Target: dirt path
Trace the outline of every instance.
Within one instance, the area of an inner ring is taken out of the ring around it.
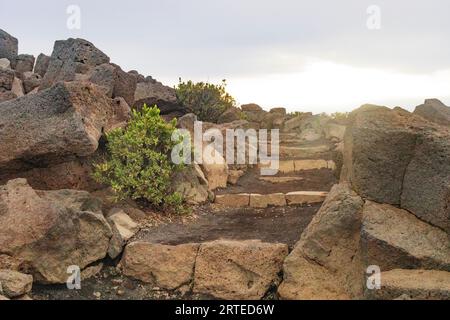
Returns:
[[[310,222],[314,215],[321,206],[316,204],[315,206],[293,207],[284,207],[261,209],[246,208],[232,209],[223,209],[211,213],[211,209],[207,206],[200,208],[196,213],[201,215],[197,219],[186,224],[178,223],[169,224],[143,230],[136,236],[134,240],[139,240],[172,245],[193,242],[202,242],[220,239],[241,240],[257,239],[267,242],[276,242],[285,243],[292,247],[299,239],[302,232]]]
[[[280,183],[273,183],[260,180],[259,169],[255,168],[249,170],[246,174],[239,179],[237,185],[216,191],[217,195],[225,194],[252,193],[268,194],[273,193],[287,193],[293,191],[329,191],[336,182],[337,180],[332,170],[327,169],[311,170],[286,174],[279,174],[274,177],[297,177],[303,179],[295,181]]]

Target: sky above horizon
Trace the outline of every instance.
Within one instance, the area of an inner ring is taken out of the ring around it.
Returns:
[[[229,92],[241,103],[257,103],[266,109],[283,106],[291,111],[334,112],[350,111],[365,103],[381,104],[391,107],[399,106],[412,110],[427,98],[437,98],[450,106],[450,18],[450,0],[371,0],[315,1],[281,0],[276,1],[260,0],[170,0],[124,1],[112,0],[12,1],[0,0],[0,27],[19,39],[19,52],[36,55],[40,53],[51,54],[54,40],[80,37],[92,42],[125,70],[138,70],[141,74],[150,75],[168,85],[176,85],[179,78],[219,83],[223,79],[227,80]],[[67,28],[67,20],[73,17],[73,11],[68,14],[67,7],[75,4],[80,10],[80,29]]]

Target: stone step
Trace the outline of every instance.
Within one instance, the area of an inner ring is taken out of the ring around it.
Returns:
[[[299,158],[312,157],[317,156],[329,152],[332,148],[328,145],[322,144],[324,145],[306,146],[302,145],[297,142],[290,144],[285,143],[281,142],[279,146],[279,152],[280,156],[285,157],[301,157]],[[271,148],[271,144],[269,141],[267,144],[267,150],[270,155]]]
[[[361,234],[361,247],[364,253],[363,258],[364,264],[368,266],[373,265],[379,266],[382,271],[387,271],[395,269],[420,269],[441,270],[450,271],[450,238],[446,232],[419,219],[410,212],[385,204],[378,204],[367,200],[363,210],[363,224]]]
[[[366,290],[366,297],[370,299],[390,300],[397,299],[430,300],[450,300],[450,272],[433,270],[417,270],[398,269],[380,273],[381,290]],[[370,278],[370,283],[375,283],[374,279]],[[375,275],[371,277],[377,277]]]
[[[286,200],[288,205],[310,204],[319,203],[323,202],[328,194],[328,192],[312,191],[297,191],[295,192],[291,192],[286,194]]]
[[[305,179],[303,177],[295,176],[278,177],[266,176],[262,176],[258,178],[261,181],[268,182],[274,184],[281,184],[285,183],[301,181]]]
[[[299,160],[279,160],[279,172],[283,173],[302,172],[300,171],[319,169],[328,169],[335,170],[336,168],[335,162],[331,160],[315,159],[311,160],[305,159]],[[259,164],[259,168],[267,167],[267,165]]]
[[[291,193],[255,194],[246,193],[234,194],[227,194],[217,195],[215,199],[215,203],[226,207],[237,208],[246,207],[259,208],[263,208],[279,206],[295,205],[310,204],[314,204],[323,202],[329,192],[313,191],[296,191]]]
[[[325,153],[330,151],[331,147],[327,145],[309,146],[302,147],[294,146],[285,146],[281,145],[279,151],[281,157],[311,157]]]
[[[147,283],[164,290],[187,292],[210,296],[219,299],[237,300],[248,299],[255,300],[262,299],[274,283],[278,283],[284,260],[288,254],[288,245],[279,243],[267,243],[256,240],[218,240],[204,243],[187,243],[179,245],[165,245],[139,241],[130,243],[126,247],[119,266],[125,276]]]

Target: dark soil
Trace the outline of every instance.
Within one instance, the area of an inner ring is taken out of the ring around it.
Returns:
[[[35,300],[172,300],[187,299],[192,300],[209,298],[202,296],[169,291],[156,289],[151,285],[122,276],[114,266],[105,266],[101,272],[94,277],[81,282],[81,290],[71,290],[67,289],[66,285],[34,285],[30,297]]]
[[[337,180],[333,171],[328,169],[307,170],[307,171],[276,175],[275,177],[281,177],[285,176],[294,177],[299,177],[303,178],[302,180],[282,183],[273,183],[260,180],[259,169],[255,168],[252,168],[243,176],[239,180],[237,185],[228,187],[227,189],[222,189],[217,191],[216,194],[258,193],[260,194],[285,193],[296,191],[329,191],[333,185],[337,183]]]
[[[320,205],[312,206],[284,207],[261,209],[248,208],[228,209],[223,209],[210,214],[211,209],[206,206],[198,209],[196,213],[200,215],[197,220],[184,224],[179,222],[142,230],[136,236],[134,240],[139,240],[171,245],[193,242],[205,242],[220,239],[241,240],[258,239],[264,242],[278,242],[287,244],[292,248],[299,239],[301,234],[320,207]]]

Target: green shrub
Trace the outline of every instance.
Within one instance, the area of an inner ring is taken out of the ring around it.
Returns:
[[[171,180],[173,173],[182,167],[172,163],[170,157],[171,149],[178,143],[171,140],[172,134],[176,129],[176,119],[167,124],[160,116],[160,110],[155,106],[150,108],[145,105],[141,111],[133,110],[132,117],[126,129],[118,128],[107,134],[107,159],[103,162],[95,165],[94,178],[99,182],[111,186],[117,196],[117,201],[129,198],[136,200],[142,200],[153,207],[164,210],[171,209],[178,212],[183,209],[183,200],[181,195],[172,191]]]
[[[217,85],[203,82],[193,83],[192,81],[184,82],[181,81],[175,89],[178,102],[187,109],[196,114],[199,120],[202,121],[212,122],[216,123],[221,114],[228,109],[236,105],[234,98],[226,92],[226,83],[225,79],[221,84]]]

